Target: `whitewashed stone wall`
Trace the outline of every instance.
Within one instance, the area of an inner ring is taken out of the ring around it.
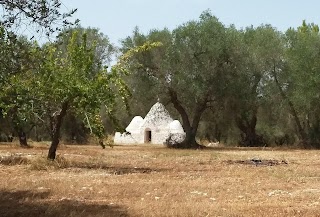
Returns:
[[[151,144],[164,144],[164,143],[170,135],[175,134],[174,138],[180,141],[180,140],[185,138],[185,133],[179,121],[178,120],[174,120],[170,117],[169,113],[162,104],[158,102],[152,107],[144,119],[140,116],[135,116],[126,129],[127,132],[122,134],[118,132],[115,134],[115,138],[114,140],[115,144],[141,144],[145,143],[146,131],[151,131]]]

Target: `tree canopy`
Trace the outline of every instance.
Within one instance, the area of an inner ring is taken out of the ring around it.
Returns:
[[[0,21],[0,26],[4,27],[9,31],[18,31],[19,29],[24,27],[29,28],[33,27],[36,32],[42,32],[49,36],[53,33],[61,31],[62,29],[79,22],[77,19],[75,22],[70,21],[71,16],[78,10],[74,9],[70,10],[72,11],[62,12],[63,2],[60,0],[31,0],[27,1],[15,0],[0,0],[0,7],[3,9]]]
[[[61,12],[62,2],[57,0],[46,1],[0,1],[0,5],[5,11],[0,20],[0,84],[2,88],[0,95],[0,139],[11,134],[18,136],[21,144],[27,146],[27,137],[31,137],[40,140],[39,133],[44,138],[52,141],[48,156],[49,160],[54,158],[61,137],[73,138],[78,134],[95,136],[103,147],[106,134],[112,134],[117,129],[126,127],[133,115],[144,115],[156,101],[160,101],[166,105],[172,114],[179,118],[186,133],[186,141],[169,146],[180,148],[201,148],[201,138],[244,146],[288,145],[301,144],[305,147],[320,147],[319,76],[319,54],[320,38],[318,25],[303,21],[301,26],[281,32],[270,25],[238,29],[233,26],[226,26],[208,11],[204,11],[197,20],[187,22],[173,29],[154,29],[144,35],[137,27],[131,35],[121,41],[120,48],[111,44],[107,36],[95,28],[84,28],[80,26],[74,26],[70,19],[75,10],[65,13]],[[15,29],[20,27],[25,21],[32,23],[38,31],[43,31],[50,35],[54,32],[58,33],[56,40],[42,44],[21,35]],[[109,63],[115,56],[119,57],[116,64],[108,68]]]
[[[122,41],[122,52],[147,42],[161,42],[161,46],[147,52],[135,55],[127,64],[131,73],[128,83],[133,90],[133,95],[143,99],[159,99],[167,105],[171,105],[180,116],[187,138],[183,144],[177,144],[178,147],[198,147],[195,138],[200,124],[209,120],[202,120],[203,115],[210,116],[211,123],[219,123],[222,129],[221,117],[229,120],[231,115],[233,121],[227,123],[240,133],[238,139],[240,145],[247,146],[263,146],[280,141],[292,141],[296,135],[302,143],[313,146],[319,142],[311,142],[318,133],[309,131],[318,131],[317,123],[310,124],[311,119],[317,121],[317,113],[311,105],[317,101],[317,77],[316,48],[319,38],[319,29],[317,25],[304,23],[296,29],[289,29],[285,34],[278,31],[270,25],[262,25],[256,28],[250,27],[238,31],[233,25],[226,27],[207,11],[201,13],[200,20],[188,22],[172,30],[152,30],[147,34],[142,34],[136,29],[133,35]],[[282,114],[287,110],[290,115],[281,117],[282,123],[287,123],[292,119],[291,129],[278,122],[276,116]],[[276,103],[281,103],[281,107],[277,108]],[[148,89],[148,95],[144,94]],[[311,109],[309,114],[307,108]]]

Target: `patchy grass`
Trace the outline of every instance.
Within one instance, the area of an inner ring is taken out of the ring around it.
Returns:
[[[61,146],[56,161],[47,161],[46,157],[48,145],[44,144],[33,144],[32,148],[24,149],[6,144],[0,146],[0,216],[320,216],[320,151],[312,150],[293,150],[246,148],[214,148],[203,150],[178,150],[168,149],[161,146],[117,146],[103,150],[97,146]]]
[[[71,166],[71,162],[69,160],[62,156],[58,155],[54,161],[49,160],[44,156],[38,156],[31,160],[30,161],[30,169],[33,170],[47,170],[58,169],[62,169],[67,168]]]
[[[26,164],[30,161],[25,157],[23,157],[19,155],[10,155],[8,156],[0,156],[0,165],[6,165],[10,166],[17,165]]]

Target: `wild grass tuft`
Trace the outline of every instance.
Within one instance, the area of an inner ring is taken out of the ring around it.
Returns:
[[[15,165],[19,165],[26,164],[29,162],[28,158],[18,155],[11,155],[9,156],[0,156],[0,164],[5,165],[11,166]]]
[[[62,156],[60,156],[58,155],[55,160],[49,160],[45,157],[43,156],[39,156],[33,159],[30,163],[30,168],[33,170],[45,170],[58,169],[62,169],[70,167],[71,163],[69,160]]]

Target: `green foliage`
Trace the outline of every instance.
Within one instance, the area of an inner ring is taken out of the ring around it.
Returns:
[[[16,119],[18,124],[35,120],[38,125],[40,120],[46,126],[50,133],[54,133],[55,118],[64,109],[75,114],[82,119],[91,130],[92,134],[103,140],[104,134],[104,129],[100,119],[100,110],[102,105],[106,106],[108,115],[112,116],[117,96],[121,96],[125,100],[128,96],[128,90],[121,78],[122,70],[118,70],[116,66],[109,73],[106,68],[99,60],[103,57],[96,58],[96,43],[91,40],[89,45],[86,32],[80,35],[77,31],[73,31],[71,36],[62,42],[66,44],[56,43],[45,44],[42,48],[35,44],[30,47],[30,54],[32,58],[38,60],[31,68],[9,78],[10,83],[7,87],[6,97],[12,95],[12,103],[7,105],[4,111],[15,111]],[[67,105],[65,109],[63,105]]]
[[[190,134],[190,142],[186,142],[185,147],[192,147],[195,143],[195,137],[202,114],[208,108],[218,104],[222,101],[224,90],[228,82],[228,78],[234,67],[230,59],[232,50],[232,46],[228,43],[227,30],[219,20],[206,11],[200,17],[200,21],[191,21],[178,27],[171,32],[167,29],[161,30],[153,30],[147,35],[143,35],[136,30],[132,36],[123,41],[123,46],[122,51],[127,51],[136,47],[141,46],[147,43],[159,43],[161,46],[132,55],[126,62],[131,73],[128,83],[133,90],[134,95],[146,102],[151,101],[155,102],[158,99],[172,103],[181,117],[188,139]]]
[[[78,23],[79,21],[72,22],[68,19],[76,12],[76,9],[63,13],[61,11],[62,1],[58,0],[43,0],[39,1],[35,0],[29,1],[22,1],[18,0],[4,1],[0,1],[0,6],[2,9],[2,15],[0,19],[0,26],[4,26],[6,29],[17,30],[14,28],[30,28],[30,26],[35,28],[36,32],[44,31],[48,37],[53,33],[60,30],[65,27]]]
[[[2,88],[0,95],[0,105],[2,116],[3,118],[12,120],[8,127],[12,133],[14,131],[18,134],[22,133],[25,130],[32,128],[38,118],[35,117],[33,107],[34,101],[31,96],[30,91],[30,81],[26,78],[36,62],[38,62],[37,57],[34,53],[37,45],[29,42],[24,38],[16,38],[14,42],[12,42],[12,38],[8,37],[2,40],[3,52],[2,60],[4,63],[1,68],[1,74],[3,79],[0,81]]]
[[[29,89],[22,90],[19,85],[28,85],[28,81],[25,80],[23,74],[29,75],[30,70],[35,68],[39,58],[35,58],[33,50],[35,46],[31,45],[29,41],[19,36],[18,32],[23,28],[35,31],[34,33],[44,32],[48,36],[68,26],[68,27],[78,22],[70,22],[69,19],[76,10],[64,13],[61,12],[61,6],[62,4],[60,0],[30,1],[22,1],[15,0],[11,1],[0,1],[1,12],[0,23],[0,85],[5,90],[0,92],[0,119],[12,119],[12,126],[8,128],[14,128],[18,134],[25,135],[25,125],[31,124],[29,122],[35,114],[33,110],[34,101],[29,98]],[[36,121],[32,120],[31,130]]]
[[[199,106],[204,103],[203,109],[211,108],[205,114],[211,118],[204,125],[212,129],[217,137],[221,137],[218,129],[228,129],[237,127],[243,140],[250,145],[265,145],[266,142],[273,143],[280,137],[285,137],[289,134],[288,140],[290,144],[297,133],[296,126],[300,122],[314,141],[319,128],[318,115],[318,70],[318,48],[319,29],[318,25],[304,23],[298,30],[290,29],[285,35],[269,25],[263,25],[256,28],[250,27],[240,31],[231,26],[227,28],[206,10],[200,17],[199,21],[191,21],[178,27],[171,32],[166,29],[162,30],[152,30],[146,35],[140,34],[137,28],[132,35],[123,41],[122,51],[126,51],[135,47],[140,46],[147,42],[159,42],[162,46],[140,53],[134,54],[127,60],[130,77],[127,81],[132,91],[133,99],[139,99],[142,104],[147,104],[158,99],[164,102],[171,102],[180,114],[182,122],[197,126],[195,119],[197,115],[201,117],[203,111]],[[177,97],[176,106],[170,95],[170,90]],[[223,119],[227,120],[229,128],[223,128]],[[184,124],[185,132],[189,125]],[[301,121],[294,116],[296,112]],[[230,115],[234,117],[234,122],[230,119]],[[207,134],[202,131],[201,135]],[[233,135],[235,130],[231,130]]]
[[[320,47],[320,37],[318,25],[312,24],[307,24],[304,20],[303,23],[297,30],[291,29],[286,32],[286,38],[288,46],[286,52],[287,64],[286,73],[287,86],[287,90],[297,110],[302,127],[305,133],[309,137],[307,142],[311,146],[315,146],[320,147],[319,120],[320,117],[319,102],[320,97],[319,92],[320,78],[319,73],[320,67],[319,60],[320,56],[318,51]]]
[[[272,144],[291,145],[298,139],[307,147],[320,147],[320,90],[319,61],[320,37],[318,25],[304,21],[300,27],[282,33],[269,25],[262,25],[256,28],[250,27],[240,30],[232,26],[226,27],[208,11],[203,12],[198,20],[189,21],[172,30],[152,30],[147,34],[142,34],[137,27],[131,36],[122,41],[121,54],[116,65],[108,69],[106,66],[117,51],[106,36],[94,28],[70,27],[71,23],[66,20],[66,28],[62,25],[56,29],[52,25],[55,21],[67,19],[74,11],[63,16],[60,12],[60,1],[33,1],[28,5],[22,1],[0,1],[5,14],[0,21],[0,84],[2,88],[0,95],[0,132],[29,132],[36,127],[47,129],[48,134],[59,136],[59,131],[74,123],[82,126],[77,128],[96,136],[98,143],[104,147],[103,140],[112,146],[109,138],[105,140],[105,123],[107,120],[109,133],[115,130],[123,131],[133,115],[144,115],[157,100],[163,102],[173,115],[179,115],[189,143],[195,144],[195,136],[205,137],[209,140],[219,140],[225,142],[239,140],[239,144],[249,146]],[[9,22],[16,15],[22,16],[36,25],[39,29],[44,28],[49,34],[63,28],[56,41],[41,46],[15,34],[12,28],[15,21]],[[65,116],[69,123],[61,127]],[[26,6],[26,10],[21,12],[21,6]],[[197,147],[184,144],[184,147]]]
[[[61,52],[56,44],[52,44],[46,45],[43,52],[46,53],[46,59],[41,69],[41,73],[34,78],[39,81],[34,90],[43,108],[47,115],[52,116],[55,112],[59,110],[64,102],[68,102],[69,109],[75,113],[83,117],[89,117],[85,122],[92,128],[92,133],[99,138],[103,138],[104,132],[103,127],[101,123],[99,114],[101,105],[106,105],[108,108],[108,113],[112,114],[113,109],[117,92],[125,99],[126,95],[124,84],[120,77],[121,71],[113,69],[109,74],[107,68],[96,62],[95,53],[95,42],[88,46],[86,33],[82,35],[82,40],[78,42],[79,33],[75,30],[68,41],[68,45],[65,52]]]

